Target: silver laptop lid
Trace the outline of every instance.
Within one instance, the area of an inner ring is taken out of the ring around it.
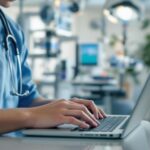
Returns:
[[[140,124],[143,119],[144,121],[145,116],[149,110],[150,108],[150,75],[149,75],[147,80],[141,93],[138,99],[135,107],[133,111],[126,127],[123,134],[122,135],[123,139],[125,137]]]

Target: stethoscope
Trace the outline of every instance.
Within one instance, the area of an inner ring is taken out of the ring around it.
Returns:
[[[18,49],[16,40],[12,33],[11,34],[11,30],[7,20],[5,16],[5,15],[1,9],[0,10],[0,18],[6,34],[5,44],[6,50],[6,55],[7,53],[6,58],[7,56],[10,71],[12,83],[12,90],[10,91],[11,95],[16,96],[22,97],[25,96],[29,95],[29,91],[27,90],[24,92],[22,92],[22,84],[23,86],[22,79],[22,71],[21,62],[19,49]],[[13,64],[11,63],[10,56],[10,51],[12,43],[15,51],[14,55],[15,54],[17,61],[17,66],[19,70],[19,89],[18,92],[15,86],[15,80]]]

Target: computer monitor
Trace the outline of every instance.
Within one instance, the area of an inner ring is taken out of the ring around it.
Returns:
[[[99,52],[99,45],[97,44],[87,43],[85,44],[79,44],[79,48],[78,46],[79,52],[78,51],[79,57],[79,65],[84,66],[94,66],[98,65],[98,59],[99,55],[98,50]]]

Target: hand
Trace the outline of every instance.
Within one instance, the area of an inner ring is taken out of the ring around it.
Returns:
[[[96,119],[101,119],[106,117],[106,115],[102,109],[98,108],[92,100],[86,100],[82,99],[74,98],[70,100],[72,100],[72,101],[83,105],[87,107],[91,112],[92,113],[93,113]]]
[[[87,100],[73,99],[71,100],[73,101],[66,100],[68,101],[64,100],[55,101],[45,105],[37,107],[32,108],[28,109],[30,110],[30,115],[32,116],[30,120],[30,127],[35,128],[44,128],[55,127],[62,124],[73,124],[78,126],[81,128],[88,128],[91,126],[95,127],[98,126],[97,120],[96,120],[95,116],[99,118],[102,118],[104,115],[103,111],[98,109],[93,102]],[[90,109],[92,112],[92,113],[89,111]],[[94,113],[94,115],[91,114]]]

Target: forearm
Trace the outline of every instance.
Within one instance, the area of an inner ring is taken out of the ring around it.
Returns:
[[[89,128],[90,126],[97,127],[98,124],[96,118],[98,114],[98,119],[103,118],[104,114],[102,110],[98,109],[95,104],[92,101],[75,99],[71,101],[62,100],[58,100],[54,102],[41,106],[31,108],[9,109],[5,109],[7,110],[0,109],[0,134],[1,134],[25,128],[46,128],[55,127],[64,123],[77,125],[78,126],[82,128]],[[37,101],[35,102],[41,101],[40,99],[36,99]],[[46,100],[41,100],[44,101]]]
[[[1,134],[17,130],[30,127],[34,127],[32,126],[33,124],[33,118],[35,118],[31,115],[33,115],[32,110],[32,108],[17,108],[15,109],[0,109],[0,134]],[[30,107],[38,106],[50,103],[52,101],[48,100],[45,99],[41,97],[36,99],[35,99]]]
[[[6,110],[0,110],[0,134],[6,133],[12,131],[21,129],[25,128],[30,127],[30,112],[29,114],[28,109],[8,109]]]

